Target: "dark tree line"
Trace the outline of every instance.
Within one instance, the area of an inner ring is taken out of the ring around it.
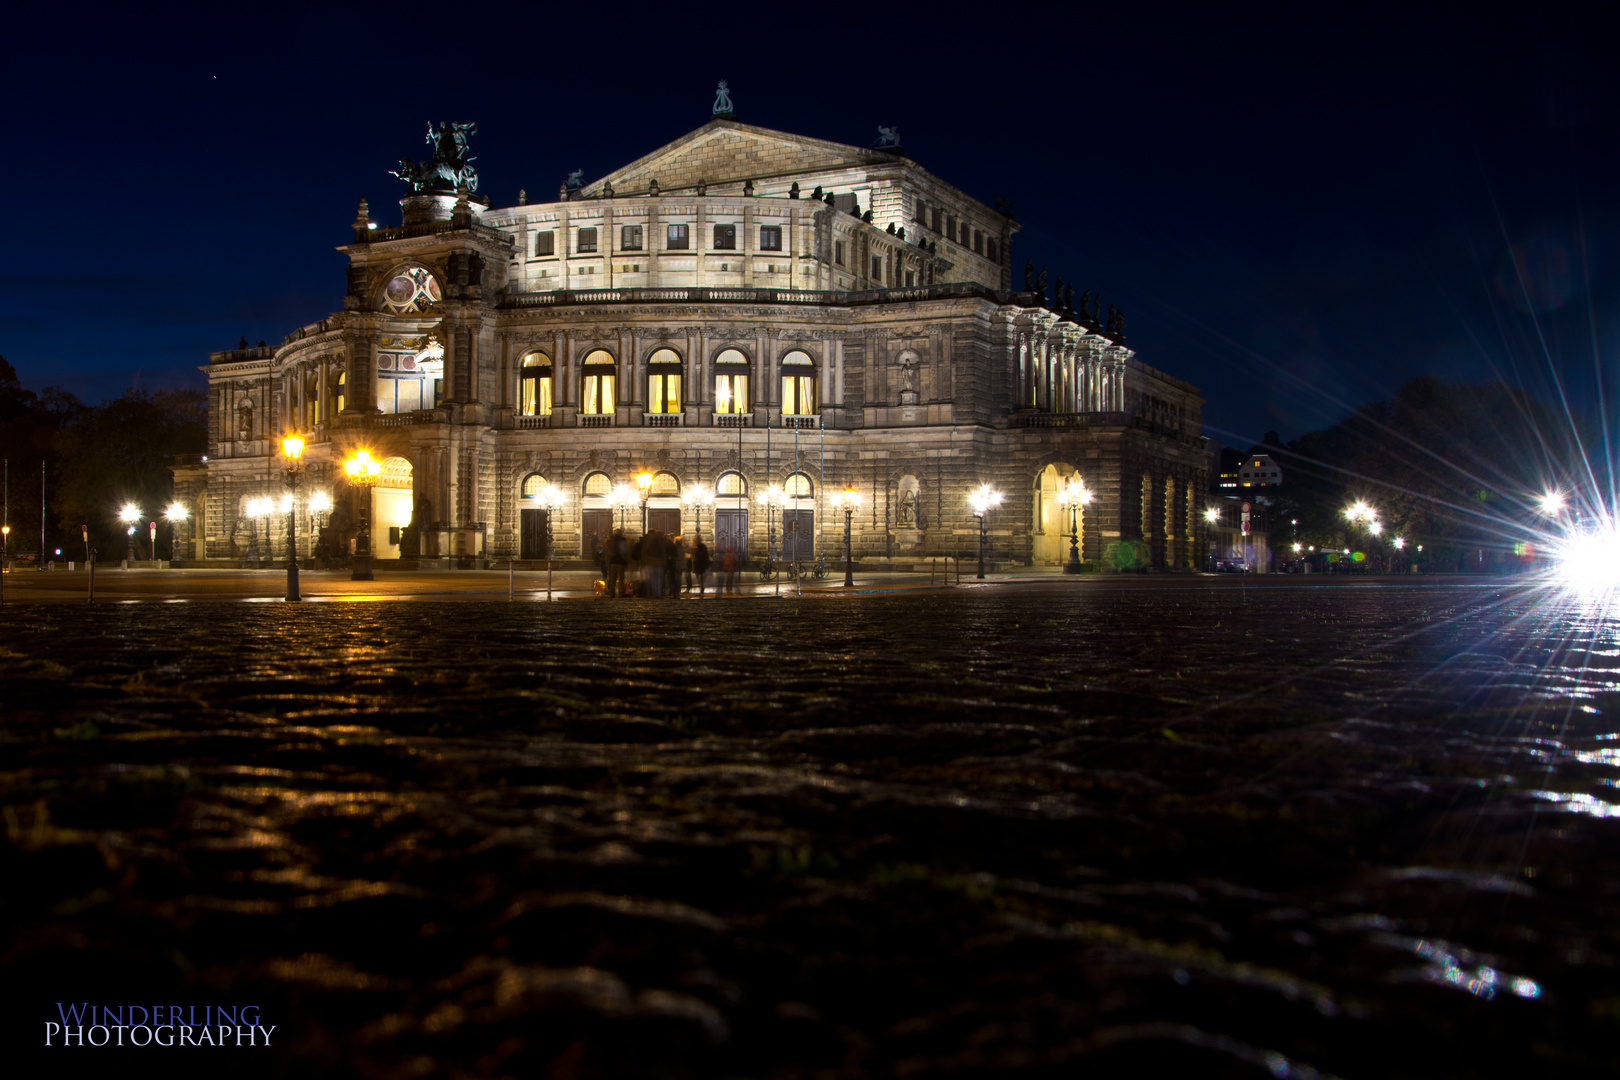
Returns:
[[[1503,383],[1455,383],[1424,376],[1405,383],[1390,400],[1363,405],[1339,423],[1270,449],[1282,467],[1284,483],[1274,504],[1278,521],[1298,520],[1299,541],[1330,549],[1350,548],[1384,556],[1394,536],[1406,539],[1404,562],[1422,543],[1425,564],[1435,570],[1482,570],[1512,564],[1515,545],[1541,524],[1536,500],[1552,486],[1569,493],[1592,490],[1586,460],[1603,461],[1605,452],[1588,417],[1570,414]],[[1359,499],[1376,508],[1384,533],[1377,537],[1345,519],[1344,509]],[[1596,477],[1601,490],[1608,491],[1607,466]]]
[[[81,526],[86,526],[104,561],[122,556],[125,545],[119,510],[128,501],[140,506],[144,519],[136,534],[143,557],[151,557],[144,522],[159,518],[172,499],[171,465],[177,455],[202,453],[206,448],[206,395],[194,389],[129,390],[117,398],[88,406],[62,388],[49,387],[37,394],[22,387],[12,365],[0,356],[0,456],[8,462],[10,549],[12,556],[40,553],[41,463],[44,467],[44,514],[46,558],[60,548],[64,558],[83,558]],[[168,530],[159,527],[159,556],[167,556]]]

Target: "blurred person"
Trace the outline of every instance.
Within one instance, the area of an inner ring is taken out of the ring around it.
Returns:
[[[626,566],[629,560],[629,546],[622,529],[615,529],[605,546],[607,552],[604,558],[606,566],[605,576],[606,590],[610,599],[622,598],[624,587]]]
[[[709,568],[710,560],[709,550],[703,542],[700,534],[695,534],[691,551],[689,565],[688,594],[691,588],[691,578],[695,576],[700,598],[705,595],[706,577]]]

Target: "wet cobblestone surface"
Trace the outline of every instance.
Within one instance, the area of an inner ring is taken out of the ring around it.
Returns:
[[[1620,623],[1537,591],[1491,584],[1113,579],[902,595],[683,602],[22,605],[7,607],[0,629],[0,782],[7,1051],[36,1044],[57,1000],[259,1002],[280,1039],[273,1054],[231,1056],[230,1073],[378,1077],[1162,1075],[1400,1077],[1613,1074],[1620,1025],[1618,812]],[[97,1068],[134,1066],[108,1050]]]

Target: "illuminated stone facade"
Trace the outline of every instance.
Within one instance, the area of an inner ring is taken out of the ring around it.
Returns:
[[[372,497],[377,557],[436,565],[539,559],[545,511],[528,495],[553,485],[566,496],[551,521],[558,557],[590,556],[609,519],[640,529],[641,505],[616,510],[613,490],[644,470],[658,475],[647,508],[655,527],[692,529],[763,558],[774,534],[777,553],[841,561],[845,486],[861,493],[852,531],[857,558],[900,562],[977,550],[977,528],[965,496],[987,482],[1006,496],[988,522],[995,561],[1056,564],[1069,556],[1069,514],[1054,501],[1060,484],[1076,472],[1092,495],[1079,530],[1086,564],[1196,568],[1207,466],[1197,388],[1142,363],[1122,341],[1012,283],[1014,220],[944,183],[895,148],[864,149],[785,134],[720,118],[593,184],[561,192],[557,200],[496,208],[462,192],[406,196],[400,226],[373,222],[365,205],[354,224],[343,310],[293,332],[278,346],[214,353],[207,368],[211,408],[209,456],[176,468],[178,491],[200,517],[198,558],[241,560],[252,550],[284,556],[285,519],[255,523],[242,515],[248,497],[284,490],[275,439],[294,428],[309,436],[303,491],[332,491],[337,517],[300,521],[300,551],[313,554],[312,525],[341,550],[354,526],[340,461],[363,445],[388,466]],[[680,499],[706,487],[720,494],[699,512]],[[787,491],[779,509],[758,501],[775,484]]]

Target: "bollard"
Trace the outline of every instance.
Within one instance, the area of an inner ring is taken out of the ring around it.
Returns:
[[[94,599],[94,588],[95,566],[94,554],[93,551],[87,562],[88,576],[88,584],[89,590],[87,603],[93,603]]]
[[[509,593],[508,598],[510,602],[514,599],[514,582],[513,561],[509,556]]]

